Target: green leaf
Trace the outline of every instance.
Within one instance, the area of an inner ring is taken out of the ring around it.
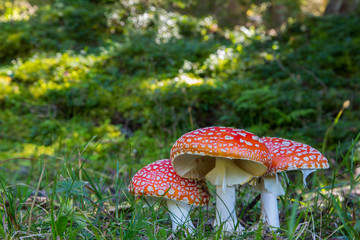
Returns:
[[[78,181],[70,179],[66,179],[62,181],[59,181],[58,183],[58,187],[57,185],[56,193],[59,193],[64,192],[68,194],[81,195],[83,195],[82,188],[88,183],[84,181]]]
[[[66,230],[68,221],[67,216],[63,215],[61,215],[58,219],[56,223],[56,226],[58,235],[63,236],[64,236],[64,234]]]

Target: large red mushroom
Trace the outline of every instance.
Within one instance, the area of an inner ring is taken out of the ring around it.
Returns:
[[[192,131],[185,134],[176,141],[171,150],[171,160],[174,168],[178,175],[186,178],[197,179],[206,179],[216,186],[216,217],[215,226],[223,226],[224,230],[231,233],[237,229],[242,232],[243,228],[238,222],[235,211],[235,186],[249,181],[254,177],[258,177],[264,174],[270,161],[270,154],[266,146],[260,140],[257,136],[244,130],[226,127],[208,127]]]

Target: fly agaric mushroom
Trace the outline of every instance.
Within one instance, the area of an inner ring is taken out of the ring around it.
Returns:
[[[256,135],[243,130],[225,127],[208,127],[189,132],[185,134],[176,141],[171,150],[171,159],[173,167],[177,174],[185,178],[200,179],[207,178],[216,188],[216,217],[215,226],[219,226],[222,224],[225,231],[232,232],[238,227],[239,232],[245,228],[239,224],[236,217],[235,208],[236,201],[235,194],[235,185],[243,184],[251,180],[254,176],[258,177],[265,173],[267,169],[267,165],[270,161],[270,154],[267,148]]]
[[[161,198],[165,199],[172,223],[172,230],[176,231],[179,226],[184,225],[191,234],[194,228],[194,227],[190,219],[188,219],[192,205],[199,206],[208,204],[210,197],[205,182],[183,178],[177,175],[174,170],[169,159],[163,159],[150,164],[138,171],[133,177],[128,189],[130,193],[136,196],[144,196],[151,200],[155,200]]]
[[[275,137],[263,137],[261,139],[268,148],[271,154],[271,163],[268,170],[260,179],[261,198],[262,206],[262,214],[264,221],[270,226],[278,228],[280,227],[278,206],[277,203],[277,196],[284,195],[284,191],[276,173],[293,170],[301,170],[303,174],[303,182],[306,187],[306,177],[311,173],[319,169],[325,169],[329,168],[328,160],[316,149],[308,145],[294,141]]]

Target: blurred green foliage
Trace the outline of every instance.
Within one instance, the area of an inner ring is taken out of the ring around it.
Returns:
[[[116,165],[115,159],[136,168],[158,159],[168,157],[173,142],[185,132],[195,128],[213,125],[221,125],[247,129],[261,136],[265,135],[282,137],[304,142],[320,149],[326,131],[334,120],[344,101],[349,99],[351,103],[328,139],[327,156],[333,156],[339,141],[343,142],[341,152],[349,145],[360,129],[360,44],[359,15],[319,17],[308,17],[301,21],[295,21],[273,38],[261,27],[226,29],[217,25],[217,20],[211,16],[195,17],[180,11],[171,11],[159,5],[150,5],[140,1],[125,1],[55,0],[43,2],[33,14],[22,9],[22,4],[12,5],[11,13],[5,3],[0,10],[0,159],[19,157],[38,157],[45,154],[63,157],[75,156],[84,149],[90,153],[95,167],[104,167],[103,161],[112,161],[112,166]],[[27,13],[14,20],[9,17],[15,11]]]

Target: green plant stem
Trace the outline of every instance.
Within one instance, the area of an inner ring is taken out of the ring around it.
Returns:
[[[29,235],[31,226],[32,214],[36,199],[39,191],[40,185],[44,175],[45,169],[45,165],[46,167],[45,163],[42,168],[42,169],[39,179],[38,183],[34,196],[32,203],[30,212],[28,222],[28,226],[27,235]]]

